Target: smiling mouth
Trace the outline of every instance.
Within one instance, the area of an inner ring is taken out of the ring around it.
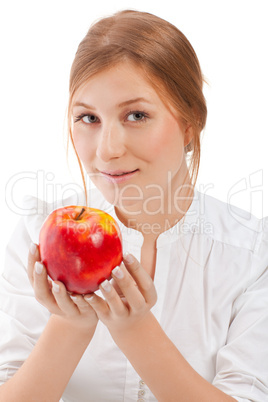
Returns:
[[[139,169],[136,169],[132,171],[125,171],[127,172],[121,171],[101,171],[101,173],[105,179],[113,183],[115,183],[119,184],[131,179],[134,175],[135,176]]]
[[[100,173],[102,173],[109,176],[114,177],[122,176],[126,175],[131,174],[137,171],[139,169],[136,169],[132,171],[122,172],[107,172],[103,171]]]

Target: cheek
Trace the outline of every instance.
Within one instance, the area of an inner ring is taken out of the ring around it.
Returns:
[[[73,142],[77,153],[84,166],[87,167],[95,154],[94,147],[93,143],[89,145],[83,135],[79,134],[79,136],[74,130],[73,135]]]
[[[167,119],[164,124],[158,126],[151,135],[145,143],[143,143],[142,150],[143,154],[147,156],[152,162],[154,161],[158,162],[163,161],[167,162],[171,160],[173,156],[179,160],[181,153],[184,149],[183,135],[181,130],[176,121],[172,119],[169,120]]]

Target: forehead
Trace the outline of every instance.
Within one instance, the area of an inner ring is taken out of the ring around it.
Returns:
[[[122,91],[135,92],[140,92],[147,93],[151,95],[157,95],[155,90],[148,77],[142,68],[129,61],[125,61],[118,64],[108,69],[103,70],[95,74],[91,77],[78,88],[75,93],[75,98],[80,97],[84,95],[88,92],[90,93],[97,92],[100,90],[114,90],[115,97]]]
[[[116,64],[112,68],[107,68],[95,74],[84,82],[75,92],[72,101],[72,105],[81,102],[92,104],[92,102],[112,104],[119,104],[129,99],[144,98],[151,102],[167,109],[174,117],[179,118],[180,114],[174,106],[166,88],[160,79],[147,72],[144,68],[131,61],[127,60]]]

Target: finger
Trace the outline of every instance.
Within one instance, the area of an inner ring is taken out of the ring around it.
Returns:
[[[82,295],[74,294],[72,295],[70,295],[70,297],[73,302],[77,307],[80,314],[84,314],[90,312],[88,311],[92,311],[92,307],[90,305],[85,299]]]
[[[102,319],[106,317],[110,314],[110,309],[106,301],[104,300],[99,296],[94,293],[92,294],[86,295],[84,296],[84,300],[93,308],[99,318]]]
[[[34,275],[34,270],[35,262],[40,260],[39,246],[34,243],[32,243],[29,249],[28,256],[28,260],[27,273],[31,284],[33,285]]]
[[[126,308],[120,297],[112,285],[108,281],[104,281],[100,286],[100,290],[105,298],[105,300],[101,297],[95,294],[91,295],[86,295],[85,300],[93,307],[97,314],[99,318],[103,320],[108,317],[111,313],[115,315],[125,315],[127,312]]]
[[[122,291],[115,280],[112,278],[110,282],[117,292],[121,298],[125,296],[123,294]]]
[[[125,254],[123,258],[124,265],[137,284],[139,289],[147,303],[152,306],[156,303],[157,299],[157,295],[155,287],[153,281],[151,277],[141,265],[139,261],[131,254]]]
[[[55,302],[58,308],[60,309],[61,313],[63,313],[70,316],[75,315],[77,315],[78,311],[78,307],[76,305],[72,300],[66,289],[66,288],[63,283],[58,281],[54,281],[53,283],[52,281],[52,293],[54,297]]]
[[[51,286],[48,279],[47,272],[44,265],[40,261],[36,261],[34,265],[33,276],[33,286],[35,294],[37,301],[48,309],[52,313],[59,313],[60,311],[58,307],[54,297],[51,290]]]
[[[115,268],[112,272],[112,276],[116,281],[126,299],[129,306],[133,311],[138,311],[145,307],[146,301],[144,297],[133,278],[128,271],[122,262],[121,265]]]

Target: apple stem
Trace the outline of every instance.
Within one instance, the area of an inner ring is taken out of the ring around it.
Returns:
[[[78,215],[75,219],[75,220],[79,220],[84,212],[85,212],[85,209],[84,206]]]

